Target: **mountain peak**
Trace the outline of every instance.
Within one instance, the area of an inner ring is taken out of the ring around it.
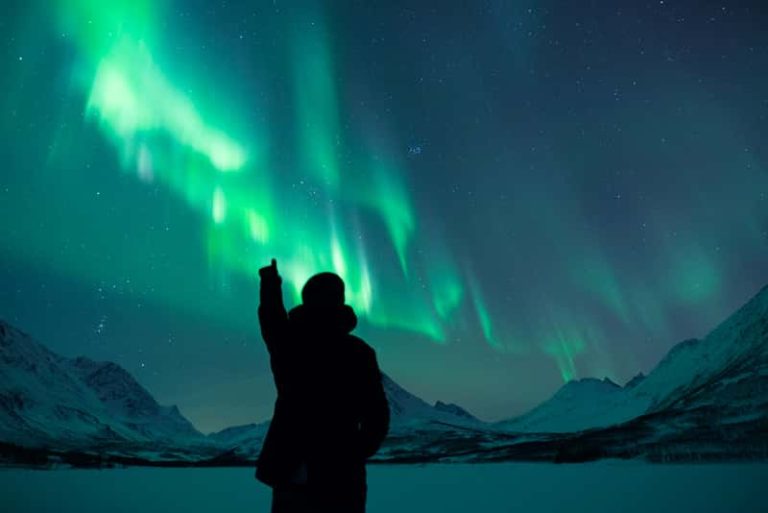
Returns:
[[[600,413],[620,395],[625,390],[607,377],[603,379],[595,378],[585,378],[570,381],[558,389],[550,398],[523,415],[512,419],[502,421],[498,424],[502,429],[512,431],[541,432],[570,432],[577,431],[590,427],[594,416]]]
[[[586,377],[588,378],[575,379],[568,382],[563,387],[573,388],[596,387],[601,387],[622,388],[609,378],[605,377],[602,379],[591,377]]]
[[[624,386],[625,389],[630,389],[635,387],[641,383],[645,378],[646,377],[644,373],[640,372],[637,374],[628,381],[627,382]]]
[[[435,421],[446,423],[466,424],[467,421],[478,422],[476,418],[460,406],[439,401],[433,406],[405,389],[386,374],[382,372],[382,382],[389,405],[392,419],[395,423],[399,422],[408,423],[415,421]]]

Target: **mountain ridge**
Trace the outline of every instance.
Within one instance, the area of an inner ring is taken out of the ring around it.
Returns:
[[[715,386],[711,382],[737,372],[747,375],[752,371],[761,369],[768,374],[768,286],[764,286],[759,292],[713,329],[702,339],[686,339],[673,346],[647,375],[640,374],[612,393],[602,395],[592,390],[580,389],[573,399],[582,405],[581,409],[571,401],[568,408],[563,407],[561,394],[573,389],[574,380],[562,386],[554,395],[523,415],[497,422],[495,426],[507,431],[562,433],[617,425],[641,416],[671,408],[679,401],[683,401],[698,389]],[[596,410],[592,407],[597,403],[603,405]]]
[[[87,450],[99,447],[128,447],[146,452],[151,445],[159,451],[194,448],[208,455],[212,451],[230,451],[242,457],[253,458],[257,454],[270,421],[230,427],[206,436],[201,433],[182,415],[177,406],[163,406],[123,367],[111,361],[96,361],[84,356],[69,358],[56,354],[27,334],[0,319],[0,404],[0,442],[31,448]],[[431,425],[442,430],[447,425],[477,425],[481,422],[461,406],[439,401],[432,405],[404,389],[384,373],[382,379],[392,412],[392,425],[406,430]]]
[[[129,372],[113,362],[98,362],[85,357],[68,358],[55,353],[22,331],[0,319],[0,388],[0,440],[31,446],[81,447],[94,442],[150,442],[163,441],[170,444],[180,440],[203,441],[203,437],[175,406],[160,406],[154,398]]]
[[[522,416],[495,424],[483,423],[459,406],[439,401],[432,405],[404,389],[384,373],[382,379],[392,413],[392,429],[376,459],[383,462],[534,461],[589,461],[601,458],[641,458],[653,461],[676,461],[768,458],[768,321],[768,285],[702,339],[688,339],[674,346],[647,376],[639,374],[621,386],[608,379],[586,378],[564,384],[553,396]],[[34,461],[39,465],[62,460],[74,465],[132,464],[155,465],[252,465],[270,423],[235,426],[204,436],[174,407],[161,406],[128,372],[112,362],[96,362],[84,357],[65,359],[10,325],[0,320],[0,461]]]

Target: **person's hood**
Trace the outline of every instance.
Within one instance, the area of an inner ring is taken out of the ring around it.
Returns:
[[[352,308],[348,305],[344,305],[320,308],[314,307],[308,307],[302,304],[295,307],[289,311],[288,315],[291,322],[303,327],[324,332],[329,332],[347,334],[351,332],[357,325],[357,317]]]

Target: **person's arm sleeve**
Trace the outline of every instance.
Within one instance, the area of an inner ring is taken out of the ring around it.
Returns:
[[[262,337],[270,354],[273,355],[281,349],[285,344],[288,322],[287,313],[283,301],[281,285],[281,280],[278,276],[278,278],[262,279],[260,286],[260,304],[258,309],[258,313]]]
[[[367,392],[364,404],[361,425],[361,439],[364,456],[368,458],[372,456],[378,451],[388,432],[390,420],[390,411],[382,381],[382,376],[374,352],[371,351],[369,366]]]

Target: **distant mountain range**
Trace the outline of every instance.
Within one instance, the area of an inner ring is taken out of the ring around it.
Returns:
[[[583,380],[566,384],[554,396],[523,416],[498,423],[493,427],[512,433],[537,433],[538,439],[522,445],[508,444],[487,455],[490,459],[551,459],[567,461],[614,457],[627,458],[642,457],[656,461],[768,458],[768,287],[764,287],[759,293],[704,338],[687,340],[677,344],[647,376],[638,376],[622,387],[608,381]]]
[[[677,414],[707,411],[711,421],[721,424],[741,423],[751,419],[765,418],[768,411],[768,312],[768,287],[765,287],[750,301],[703,339],[690,339],[677,344],[647,376],[637,375],[623,388],[608,380],[584,379],[566,384],[551,398],[521,417],[497,423],[496,427],[515,432],[569,432],[617,425],[645,415],[676,412]]]
[[[98,362],[82,357],[71,359],[56,354],[14,327],[0,320],[0,442],[8,445],[33,449],[65,451],[93,451],[108,450],[115,453],[142,454],[147,451],[163,455],[165,459],[195,460],[201,448],[211,444],[174,406],[162,406],[124,369],[112,362]]]
[[[391,432],[375,460],[392,462],[533,460],[538,461],[584,461],[606,457],[657,460],[768,459],[768,286],[702,340],[681,341],[647,376],[638,375],[622,387],[606,379],[584,379],[567,383],[549,399],[522,416],[493,424],[483,423],[458,405],[439,402],[431,405],[405,390],[386,375],[382,378],[392,414]],[[174,407],[161,406],[129,373],[114,363],[61,357],[5,322],[0,321],[0,462],[45,465],[58,462],[74,465],[134,464],[157,465],[249,465],[255,461],[269,422],[228,428],[205,437]]]
[[[625,394],[625,389],[607,378],[601,380],[594,378],[587,378],[579,380],[573,380],[562,386],[553,396],[522,416],[496,423],[496,427],[504,431],[515,432],[564,433],[580,431],[596,426],[596,419],[601,418],[605,413],[606,405],[614,403]]]
[[[139,384],[129,372],[113,362],[96,362],[85,357],[67,358],[55,353],[8,323],[0,320],[0,445],[4,444],[8,453],[20,448],[61,453],[84,453],[101,454],[117,461],[139,459],[155,462],[201,462],[213,458],[233,460],[255,460],[270,422],[231,427],[207,436],[197,431],[175,406],[161,406],[144,387]],[[441,402],[431,405],[403,389],[385,374],[383,380],[392,415],[392,430],[412,430],[417,427],[447,425],[468,426],[482,423],[460,406]]]

